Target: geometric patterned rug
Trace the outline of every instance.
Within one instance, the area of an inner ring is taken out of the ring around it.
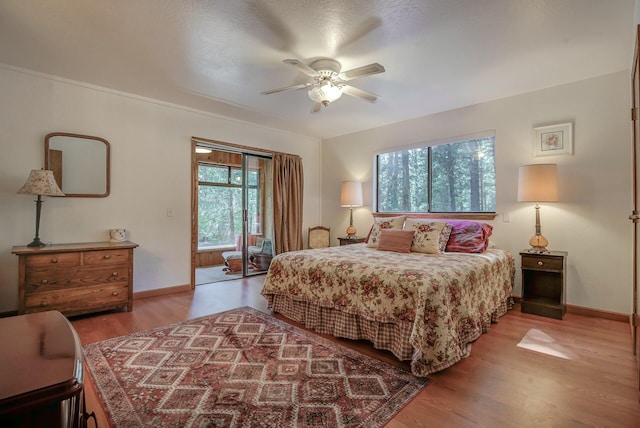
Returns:
[[[84,346],[85,361],[112,425],[116,427],[301,427],[381,427],[428,383],[428,379],[415,377],[409,372],[357,352],[296,327],[249,307],[244,307],[167,326],[91,344]]]

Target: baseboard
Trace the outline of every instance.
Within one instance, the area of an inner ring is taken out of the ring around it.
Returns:
[[[627,323],[628,323],[630,318],[630,314],[626,314],[595,309],[572,305],[566,304],[566,312],[569,313],[586,316],[599,318]],[[521,297],[513,296],[514,301],[518,304],[521,300]]]
[[[147,290],[138,292],[134,292],[133,295],[134,299],[144,298],[169,294],[178,293],[176,292],[192,291],[192,285],[188,284],[181,285],[168,287],[157,289]]]
[[[628,323],[629,321],[629,314],[618,313],[614,312],[598,310],[579,306],[571,305],[566,305],[567,314],[568,313],[576,314],[580,315],[600,318],[610,320],[623,322]]]
[[[19,313],[18,312],[17,310],[11,310],[13,311],[0,312],[0,318],[15,316]]]

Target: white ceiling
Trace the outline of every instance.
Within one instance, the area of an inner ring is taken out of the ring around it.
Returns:
[[[118,90],[316,137],[327,138],[473,104],[629,69],[634,41],[633,17],[635,0],[160,0],[0,0],[0,63]],[[387,72],[352,80],[348,83],[381,96],[374,105],[345,95],[318,114],[310,114],[312,104],[304,89],[263,96],[259,92],[309,81],[307,76],[281,61],[293,57],[307,63],[319,57],[336,58],[345,70],[376,62],[385,66]]]

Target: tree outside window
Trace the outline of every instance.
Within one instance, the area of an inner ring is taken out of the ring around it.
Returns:
[[[425,212],[476,213],[495,212],[495,167],[494,136],[478,138],[427,147],[422,147],[380,154],[376,156],[377,172],[377,212],[408,212],[421,213]]]

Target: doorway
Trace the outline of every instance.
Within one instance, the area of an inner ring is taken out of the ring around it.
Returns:
[[[194,286],[264,273],[268,270],[273,254],[273,246],[272,161],[269,155],[251,153],[236,147],[193,140],[192,145],[192,282]]]

